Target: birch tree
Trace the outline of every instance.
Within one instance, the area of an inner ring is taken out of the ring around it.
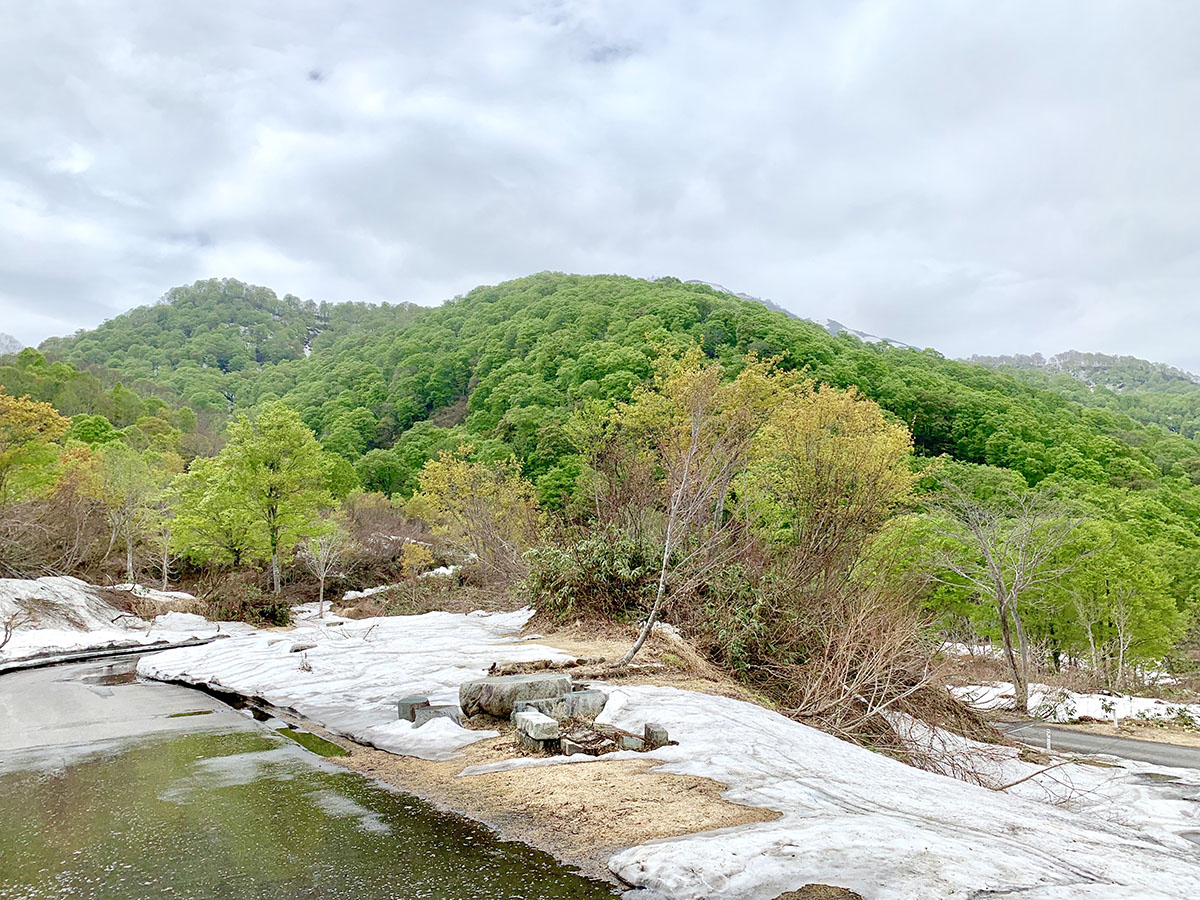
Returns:
[[[326,581],[329,576],[334,574],[352,543],[350,536],[338,522],[329,522],[324,530],[316,536],[310,537],[301,545],[298,555],[302,563],[319,580],[318,618],[324,618],[324,598]]]
[[[944,518],[939,530],[947,544],[936,552],[936,567],[947,574],[934,577],[945,584],[965,585],[993,607],[999,624],[1004,659],[1010,670],[1014,686],[1014,702],[1019,711],[1028,712],[1028,680],[1031,650],[1023,619],[1025,607],[1034,595],[1060,582],[1089,550],[1074,560],[1066,560],[1056,552],[1070,540],[1081,520],[1070,516],[1064,506],[1048,494],[1038,491],[1002,490],[982,501],[957,484],[948,483],[935,508]]]
[[[664,529],[654,599],[645,622],[632,646],[613,666],[619,668],[628,665],[640,651],[669,601],[693,591],[708,571],[728,557],[722,552],[738,521],[726,513],[726,503],[732,483],[746,467],[754,437],[766,422],[784,377],[775,371],[772,363],[751,359],[735,379],[725,382],[722,364],[707,361],[699,348],[692,348],[680,358],[660,357],[653,385],[638,389],[629,403],[619,405],[614,413],[618,429],[632,433],[651,453],[661,474],[658,486],[663,498]]]

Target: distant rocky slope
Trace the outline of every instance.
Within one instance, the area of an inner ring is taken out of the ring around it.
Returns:
[[[833,319],[814,319],[799,316],[780,306],[772,300],[734,291],[717,283],[694,279],[686,282],[690,284],[703,284],[721,292],[731,294],[743,300],[757,303],[771,310],[781,312],[791,318],[818,324],[835,337],[844,332],[850,334],[867,343],[881,343],[902,349],[919,349],[913,346],[892,338],[883,337],[851,328]]]

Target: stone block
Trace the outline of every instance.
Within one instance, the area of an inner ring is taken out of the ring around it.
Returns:
[[[562,697],[539,698],[528,700],[518,700],[514,705],[514,715],[518,712],[526,710],[532,710],[543,714],[558,721],[568,718],[568,711],[567,698],[571,695],[567,694]]]
[[[584,748],[579,744],[565,737],[561,739],[560,746],[562,755],[567,756],[584,753]]]
[[[603,711],[608,698],[604,692],[593,689],[575,691],[569,694],[564,698],[567,705],[567,718],[578,718],[593,719]]]
[[[561,734],[559,723],[552,718],[535,710],[528,709],[514,714],[512,718],[517,733],[536,740],[557,740]]]
[[[643,738],[635,735],[622,734],[618,736],[618,745],[621,750],[626,750],[643,751],[645,748],[645,742]]]
[[[413,711],[413,719],[414,727],[418,727],[435,718],[449,718],[456,724],[461,725],[460,711],[457,707],[449,705],[415,707]]]
[[[669,738],[667,729],[662,725],[655,723],[646,723],[644,727],[644,738],[646,745],[650,748],[656,748],[664,746],[669,743]]]
[[[400,699],[397,703],[398,718],[409,721],[414,721],[414,711],[419,708],[428,707],[430,704],[428,698],[423,696],[409,696]]]
[[[518,746],[526,750],[534,752],[558,752],[560,741],[557,739],[551,739],[541,740],[533,738],[521,733],[517,733],[516,740]]]
[[[517,701],[561,697],[571,691],[571,680],[568,675],[545,672],[537,673],[500,676],[467,681],[460,685],[459,698],[463,713],[468,716],[484,713],[503,718],[510,716]]]

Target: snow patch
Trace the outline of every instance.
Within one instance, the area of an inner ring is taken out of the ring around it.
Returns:
[[[575,657],[556,649],[521,640],[517,634],[533,613],[528,609],[494,615],[480,612],[464,615],[436,611],[419,616],[343,620],[337,628],[321,620],[300,620],[285,640],[277,633],[256,632],[208,645],[166,651],[141,659],[137,672],[148,677],[211,686],[249,696],[261,697],[274,706],[292,709],[331,730],[386,750],[427,759],[447,759],[469,743],[495,736],[497,732],[465,729],[448,719],[436,719],[418,728],[397,718],[396,700],[409,695],[428,696],[433,703],[457,704],[458,686],[464,681],[482,676],[494,661],[570,660]],[[316,644],[301,655],[289,652],[295,642]]]
[[[727,800],[779,811],[778,820],[663,840],[625,850],[612,857],[610,867],[622,880],[678,900],[767,900],[811,881],[843,885],[871,898],[1039,897],[1182,898],[1200,897],[1200,870],[1185,831],[1199,831],[1200,772],[1115,763],[1113,767],[1061,766],[1053,797],[1039,777],[1003,793],[909,766],[844,742],[752,703],[666,687],[626,686],[614,690],[599,720],[637,733],[648,720],[663,724],[677,743],[640,756],[660,761],[662,771],[710,778],[727,785]],[[304,623],[287,636],[252,633],[205,646],[166,651],[142,659],[138,673],[261,696],[274,705],[291,708],[332,730],[395,752],[440,760],[492,732],[469,731],[440,718],[418,728],[396,718],[395,700],[409,694],[426,694],[434,703],[455,702],[459,683],[479,675],[495,660],[569,659],[566,653],[515,637],[531,613],[527,610],[513,614],[443,613],[349,621],[337,628]],[[1038,770],[1007,747],[992,759],[991,777],[1009,782]],[[591,757],[518,759],[465,770],[463,776],[519,767],[595,763]],[[290,647],[297,639],[318,645],[305,653],[311,671],[302,670]]]
[[[0,579],[0,622],[18,614],[22,617],[9,642],[0,652],[0,661],[9,661],[56,653],[181,641],[212,636],[218,627],[201,617],[172,612],[149,622],[124,612],[102,597],[97,588],[77,578],[61,576],[33,579]]]
[[[1110,693],[1081,693],[1037,683],[1029,684],[1029,709],[1034,716],[1051,722],[1066,723],[1085,718],[1112,721],[1115,717],[1119,719],[1165,720],[1179,718],[1200,726],[1200,704],[1175,703],[1161,699]],[[1014,689],[1011,682],[997,682],[984,684],[950,688],[954,696],[971,706],[983,710],[1013,707]]]

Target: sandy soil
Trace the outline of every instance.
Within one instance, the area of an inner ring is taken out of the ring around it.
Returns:
[[[606,861],[620,849],[657,839],[775,819],[779,814],[773,810],[737,805],[721,798],[726,786],[708,779],[653,771],[658,762],[648,753],[645,759],[580,763],[459,777],[464,768],[519,757],[509,722],[490,720],[477,726],[502,731],[501,736],[471,744],[451,761],[433,762],[352,745],[350,756],[331,761],[384,781],[437,805],[489,824],[504,839],[521,841],[546,851],[591,876],[612,880]],[[649,682],[754,700],[752,695],[700,659],[686,645],[666,635],[655,635],[638,658],[638,667],[615,679],[602,662],[567,670],[577,680],[605,679],[612,685]],[[601,633],[580,627],[546,628],[546,622],[530,629],[530,639],[591,659],[615,660],[627,649],[633,637],[618,625]]]
[[[521,841],[548,852],[590,876],[612,880],[606,861],[618,850],[646,841],[778,818],[775,811],[737,805],[720,798],[726,786],[707,779],[654,772],[655,761],[650,753],[646,759],[592,762],[459,777],[464,767],[505,760],[518,755],[511,733],[469,745],[458,758],[440,763],[354,746],[350,756],[331,760],[355,771],[379,779],[440,806],[489,824],[503,839]]]

